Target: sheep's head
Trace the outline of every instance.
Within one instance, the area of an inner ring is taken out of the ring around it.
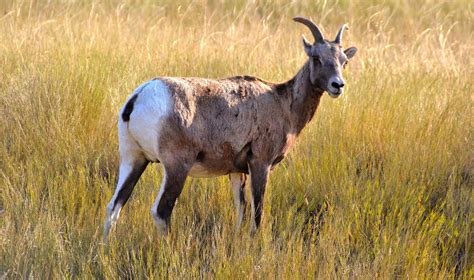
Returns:
[[[355,55],[357,48],[353,47],[343,50],[341,45],[341,41],[343,33],[347,25],[343,25],[340,29],[334,41],[329,41],[324,38],[322,33],[318,27],[309,19],[302,17],[296,17],[292,19],[305,25],[310,29],[315,40],[313,44],[309,43],[303,35],[303,41],[304,49],[309,58],[310,78],[312,85],[328,92],[331,97],[336,98],[343,93],[343,89],[345,82],[342,76],[342,69],[348,61],[350,59]]]

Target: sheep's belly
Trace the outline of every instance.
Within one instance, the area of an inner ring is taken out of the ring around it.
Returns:
[[[214,177],[221,176],[225,175],[229,173],[228,171],[218,170],[214,170],[207,167],[199,163],[195,163],[192,167],[188,174],[189,176],[194,177],[202,177],[200,178],[207,177]]]

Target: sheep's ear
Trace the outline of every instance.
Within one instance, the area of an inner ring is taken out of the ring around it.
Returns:
[[[351,47],[345,50],[344,51],[344,52],[348,59],[350,59],[356,54],[357,50],[357,48],[355,47]]]
[[[303,34],[302,36],[302,40],[304,48],[305,51],[308,56],[312,56],[312,46],[307,40],[304,36]]]

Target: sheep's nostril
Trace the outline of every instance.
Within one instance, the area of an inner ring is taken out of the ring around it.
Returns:
[[[337,89],[344,87],[344,84],[339,84],[335,82],[332,82],[331,85],[332,86]]]

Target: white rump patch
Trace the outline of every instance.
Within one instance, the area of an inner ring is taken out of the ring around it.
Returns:
[[[148,159],[154,161],[159,160],[159,150],[158,143],[162,122],[171,112],[172,102],[170,92],[168,87],[162,80],[156,79],[147,82],[139,87],[137,89],[134,94],[139,94],[135,101],[133,110],[128,123],[128,131]],[[123,122],[119,125],[119,131],[121,126],[127,126],[127,123]]]

